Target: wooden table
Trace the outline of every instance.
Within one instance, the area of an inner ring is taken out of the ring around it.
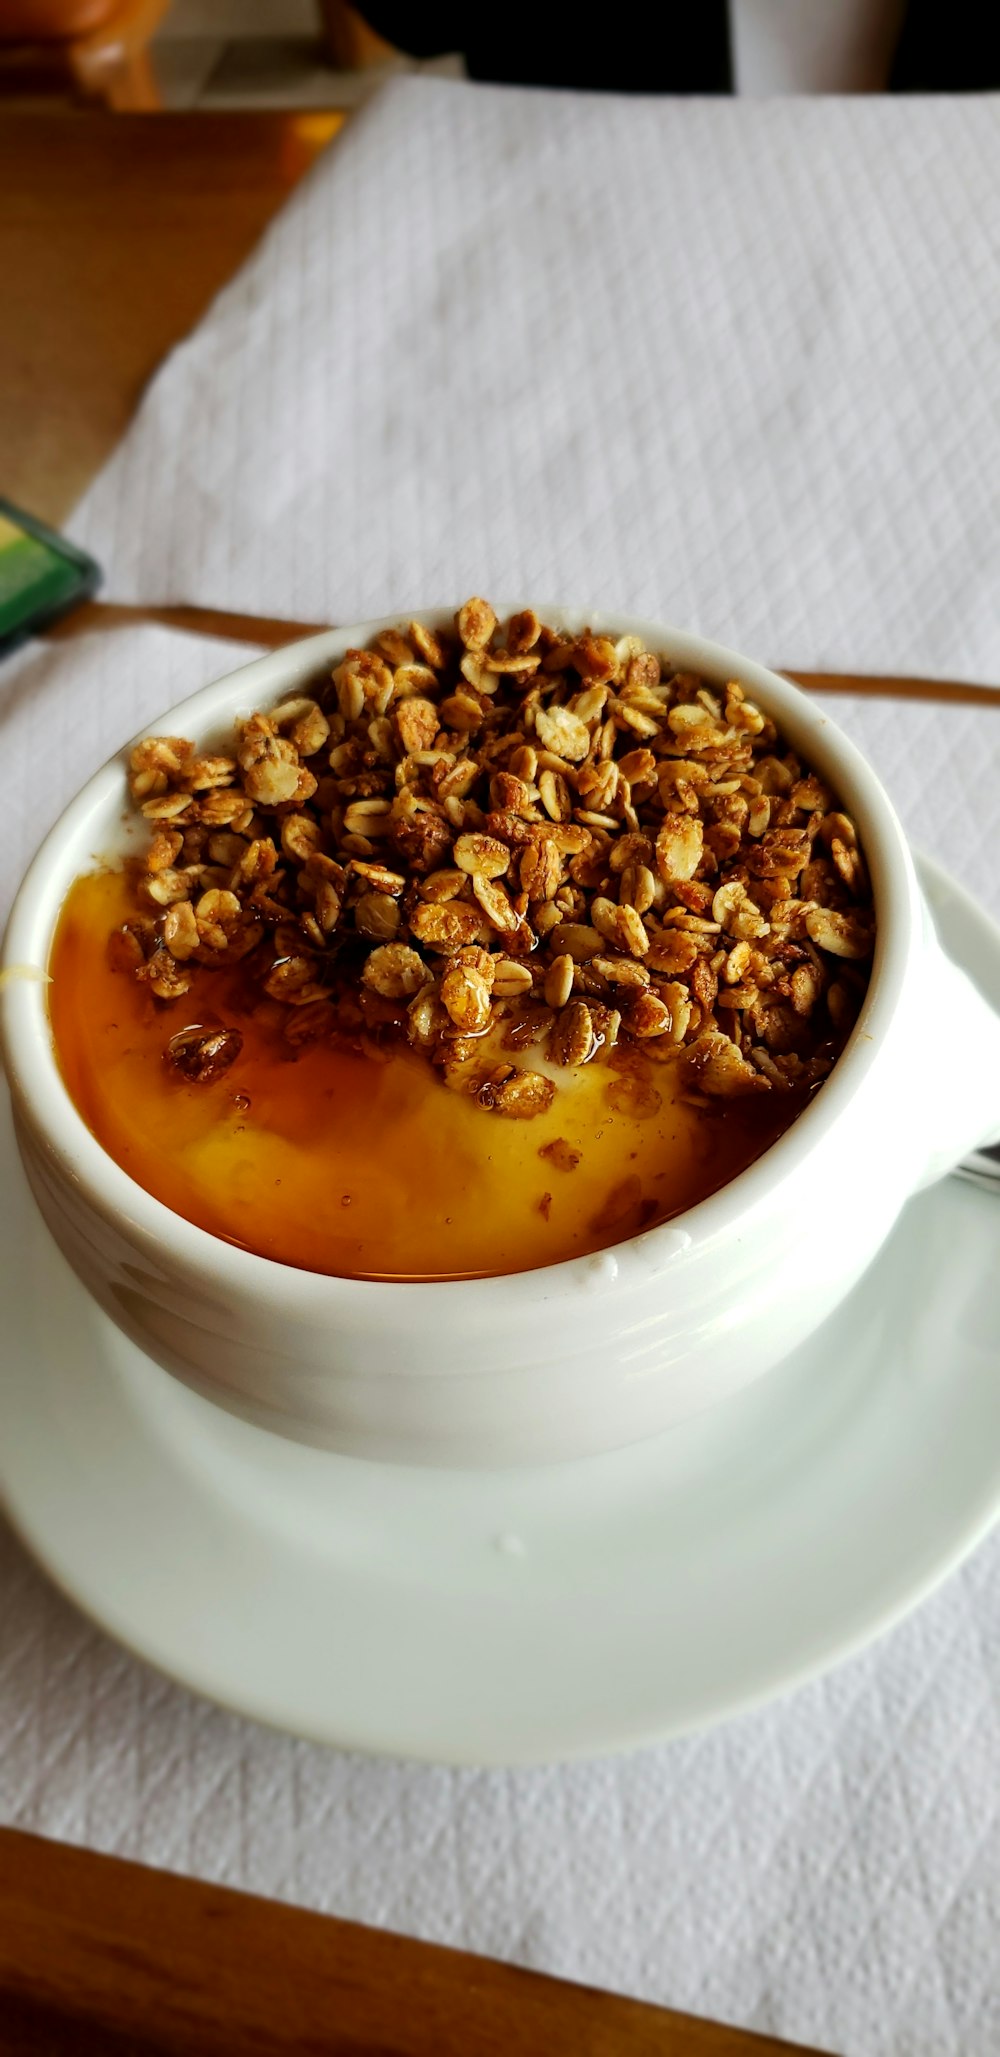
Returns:
[[[795,2046],[481,1959],[6,1831],[0,1831],[0,2051],[9,2057],[269,2057],[521,2057],[797,2057],[818,2057]]]
[[[39,115],[3,112],[0,123],[0,493],[59,526],[124,429],[147,380],[168,350],[188,332],[219,288],[239,266],[301,175],[338,130],[342,114],[224,113],[112,116],[95,113]]]

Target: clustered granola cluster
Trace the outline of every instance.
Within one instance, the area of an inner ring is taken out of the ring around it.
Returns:
[[[853,823],[734,680],[721,688],[673,667],[634,636],[564,635],[526,608],[500,629],[492,607],[474,598],[458,611],[453,635],[412,623],[348,654],[320,689],[239,724],[234,756],[200,754],[185,740],[162,736],[139,743],[130,760],[132,795],[153,830],[139,892],[149,911],[115,936],[114,957],[167,1003],[188,991],[193,969],[251,958],[265,1000],[279,1004],[289,1044],[398,1026],[452,1083],[505,1115],[533,1115],[552,1100],[552,1079],[524,1067],[522,1053],[534,1045],[556,1066],[581,1066],[603,1051],[627,1070],[629,1050],[680,1063],[683,1090],[711,1100],[810,1087],[826,1074],[848,1034],[866,985],[875,929],[869,881]],[[239,1054],[238,1031],[178,1035],[170,1053],[189,1078],[212,1079]]]

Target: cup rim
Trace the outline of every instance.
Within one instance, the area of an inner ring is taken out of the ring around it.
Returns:
[[[537,606],[540,618],[574,633],[586,627],[616,637],[635,632],[677,666],[721,683],[734,676],[773,717],[785,737],[829,783],[856,821],[871,875],[877,916],[876,947],[867,995],[851,1037],[822,1086],[781,1135],[748,1168],[682,1213],[609,1247],[524,1271],[467,1279],[375,1280],[311,1271],[259,1255],[191,1223],[143,1188],[106,1152],[73,1103],[56,1061],[43,977],[14,978],[0,989],[0,1038],[13,1100],[44,1143],[47,1160],[97,1214],[155,1252],[158,1269],[167,1257],[195,1277],[277,1301],[295,1300],[298,1314],[372,1312],[375,1287],[400,1315],[417,1306],[432,1316],[437,1294],[454,1311],[461,1296],[500,1286],[524,1308],[595,1284],[595,1274],[613,1284],[628,1253],[641,1246],[643,1274],[726,1233],[794,1174],[840,1118],[876,1061],[904,984],[920,891],[903,828],[879,780],[857,747],[799,687],[730,647],[632,612]],[[455,610],[438,607],[395,614],[302,638],[227,672],[141,728],[137,736],[190,732],[199,743],[240,714],[271,704],[383,630],[417,620],[433,628],[452,624]],[[4,939],[2,966],[47,969],[55,924],[67,889],[86,864],[69,853],[85,843],[96,857],[89,834],[124,818],[125,767],[134,736],[86,782],[46,835],[15,896]]]

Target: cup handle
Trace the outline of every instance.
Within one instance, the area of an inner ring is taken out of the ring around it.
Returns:
[[[928,920],[927,948],[923,970],[929,976],[935,1011],[947,1026],[941,1049],[932,1055],[934,1090],[933,1101],[926,1101],[926,1133],[931,1143],[914,1190],[919,1192],[948,1173],[973,1149],[1000,1142],[1000,1015],[958,965],[945,953]],[[919,1073],[916,1082],[916,1112],[919,1120],[921,1081]]]

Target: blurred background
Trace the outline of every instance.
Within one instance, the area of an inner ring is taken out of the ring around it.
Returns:
[[[581,14],[560,5],[513,3],[494,10],[447,0],[426,5],[374,0],[362,12],[340,0],[0,0],[0,100],[45,108],[94,100],[121,111],[353,107],[387,76],[415,70],[520,83],[645,92],[770,94],[985,90],[1000,86],[999,10],[978,0],[730,0],[702,0],[696,8],[626,3]]]

